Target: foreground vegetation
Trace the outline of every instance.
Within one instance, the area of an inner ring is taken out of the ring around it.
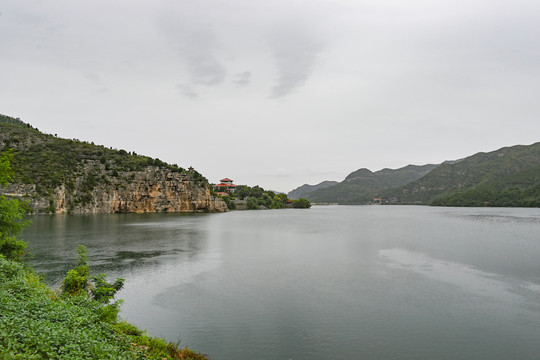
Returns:
[[[16,237],[26,224],[23,220],[25,208],[18,199],[8,199],[0,194],[0,359],[184,359],[203,360],[207,358],[186,348],[181,350],[177,344],[170,343],[162,339],[150,337],[142,331],[118,317],[120,302],[114,300],[116,293],[122,288],[124,279],[117,279],[110,284],[107,280],[105,274],[91,274],[84,246],[78,248],[78,265],[68,272],[60,289],[55,291],[43,283],[40,278],[29,266],[24,263],[26,244]],[[13,156],[11,152],[5,152],[0,155],[0,186],[6,186],[13,176],[9,162]]]
[[[20,261],[11,260],[0,254],[0,359],[203,359],[207,358],[186,348],[180,350],[177,345],[158,338],[152,338],[132,325],[118,318],[117,314],[119,302],[110,303],[98,300],[99,296],[93,296],[85,291],[77,292],[54,291],[40,281],[40,277]],[[98,283],[93,289],[99,293],[110,292],[109,284]]]
[[[207,358],[188,349],[179,349],[176,345],[159,338],[152,338],[132,325],[117,318],[117,305],[106,305],[85,293],[73,294],[54,291],[44,284],[35,273],[21,262],[7,259],[4,255],[0,255],[0,359],[9,359],[205,359]]]

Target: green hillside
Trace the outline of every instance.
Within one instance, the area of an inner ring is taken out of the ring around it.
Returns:
[[[46,194],[62,184],[67,184],[68,188],[77,175],[77,168],[86,162],[93,161],[98,161],[103,164],[113,173],[120,171],[139,171],[148,166],[159,166],[175,172],[186,172],[176,164],[170,165],[156,158],[138,155],[134,153],[110,148],[83,141],[59,138],[49,134],[45,134],[18,120],[3,115],[0,124],[0,151],[10,148],[14,149],[13,167],[15,171],[13,182],[25,184],[36,184],[40,193]],[[201,182],[207,183],[205,178],[198,174]],[[99,181],[98,179],[90,180],[89,182]],[[13,122],[9,122],[10,118]]]
[[[23,122],[18,118],[14,118],[6,115],[0,114],[0,124],[7,124],[14,125],[22,127],[26,127],[31,128],[31,126],[30,125]]]
[[[313,185],[305,184],[293,190],[287,194],[288,197],[292,199],[296,199],[305,198],[308,194],[320,189],[331,187],[336,185],[339,183],[336,181],[324,181],[316,185]]]
[[[304,196],[312,202],[325,203],[354,204],[366,204],[373,200],[374,197],[379,197],[381,190],[392,188],[403,185],[420,178],[438,165],[429,164],[421,166],[411,165],[398,169],[385,169],[375,172],[369,170],[364,168],[357,170],[346,177],[344,181],[336,185],[311,192]]]
[[[500,149],[492,152],[476,154],[454,163],[446,163],[441,165],[421,178],[397,189],[386,191],[382,194],[388,198],[395,197],[401,203],[413,203],[452,206],[540,206],[540,142],[527,146],[519,145]]]
[[[125,189],[142,171],[147,171],[150,166],[167,172],[180,174],[187,180],[202,188],[208,188],[208,180],[196,171],[188,171],[175,164],[167,164],[159,159],[139,155],[135,153],[106,147],[83,141],[59,138],[53,135],[45,134],[17,119],[1,114],[0,119],[0,153],[12,148],[13,156],[12,165],[15,173],[11,183],[17,186],[23,186],[28,185],[28,190],[35,199],[39,198],[46,202],[50,200],[52,206],[59,188],[65,189],[69,197],[68,211],[79,209],[92,202],[93,192],[99,185],[106,186],[113,189]],[[48,208],[39,210],[49,212]]]

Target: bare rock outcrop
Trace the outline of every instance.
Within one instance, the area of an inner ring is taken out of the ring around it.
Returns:
[[[116,172],[112,175],[103,169],[103,165],[98,162],[90,162],[84,165],[83,173],[74,180],[68,184],[63,184],[47,195],[39,194],[34,184],[13,184],[2,191],[6,196],[17,197],[27,200],[35,212],[90,214],[103,213],[141,213],[164,212],[221,212],[228,211],[226,204],[219,198],[211,195],[209,185],[191,177],[189,172],[175,172],[155,166],[148,166],[142,171],[128,171]]]

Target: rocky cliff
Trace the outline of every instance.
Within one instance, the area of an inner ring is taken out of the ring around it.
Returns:
[[[8,124],[0,124],[0,151],[12,149],[14,157],[12,163],[15,172],[11,186],[0,190],[6,196],[24,198],[36,212],[53,213],[137,213],[160,212],[217,212],[228,211],[226,204],[219,198],[212,195],[207,180],[196,171],[183,169],[175,165],[170,165],[156,159],[75,140],[61,139],[51,135],[44,134],[32,128]]]
[[[65,183],[58,187],[52,193],[45,195],[39,195],[35,184],[13,184],[3,191],[6,196],[17,197],[27,200],[35,212],[60,213],[139,213],[162,212],[219,212],[228,211],[226,204],[219,198],[211,195],[209,188],[195,184],[188,174],[181,174],[161,169],[157,167],[151,166],[142,171],[121,172],[115,177],[104,175],[92,190],[84,190],[87,177],[90,172],[76,179],[74,188],[67,189]]]

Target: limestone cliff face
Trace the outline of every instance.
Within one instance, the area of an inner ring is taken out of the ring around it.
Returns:
[[[112,175],[104,169],[104,165],[97,162],[87,162],[76,179],[68,184],[63,184],[52,193],[45,195],[39,195],[34,184],[13,184],[3,191],[5,195],[18,197],[26,199],[36,212],[68,213],[85,214],[108,213],[139,213],[162,212],[221,212],[228,211],[226,204],[219,198],[211,195],[208,185],[194,179],[189,172],[175,172],[155,166],[148,166],[142,171],[124,171],[116,172]]]
[[[117,213],[131,212],[135,213],[156,212],[216,212],[227,211],[227,206],[221,199],[211,195],[207,179],[195,170],[185,170],[175,164],[168,164],[158,159],[73,139],[64,139],[43,133],[16,119],[2,122],[0,116],[0,153],[10,148],[13,157],[11,161],[14,174],[11,180],[12,184],[6,189],[0,189],[0,194],[22,198],[29,202],[35,212],[56,213]]]

